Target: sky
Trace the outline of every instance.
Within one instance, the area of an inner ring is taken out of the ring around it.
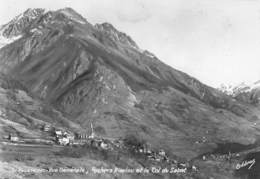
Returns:
[[[154,0],[7,0],[0,0],[0,24],[6,23],[15,16],[29,8],[34,8],[38,7],[53,10],[66,7],[71,7],[84,16],[92,24],[104,22],[108,22],[114,25],[117,29],[126,33],[131,36],[141,49],[146,49],[152,52],[161,60],[172,67],[187,73],[192,76],[198,79],[209,86],[218,87],[222,84],[227,84],[236,85],[242,82],[251,83],[260,80],[260,0]]]

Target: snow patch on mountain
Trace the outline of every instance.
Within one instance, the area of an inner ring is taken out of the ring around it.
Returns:
[[[252,83],[247,83],[243,82],[237,85],[231,86],[233,85],[228,85],[222,84],[219,89],[221,91],[227,94],[227,95],[234,96],[235,96],[242,93],[248,93],[252,91],[252,90],[259,89],[260,87],[260,79],[259,81]]]
[[[15,36],[11,38],[7,38],[3,36],[1,32],[0,33],[0,49],[5,46],[21,38],[23,36],[21,35]]]
[[[250,87],[252,88],[250,88],[251,90],[260,88],[260,80],[256,82],[254,82],[253,85],[252,83]]]

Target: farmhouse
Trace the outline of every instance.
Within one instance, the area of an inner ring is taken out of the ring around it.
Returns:
[[[8,137],[10,141],[15,142],[17,142],[19,140],[19,136],[18,138],[17,134],[9,134],[9,137]]]

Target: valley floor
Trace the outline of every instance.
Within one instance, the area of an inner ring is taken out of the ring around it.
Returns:
[[[1,168],[0,166],[1,179],[32,178],[69,178],[115,178],[116,175],[119,178],[171,178],[190,179],[194,178],[205,179],[221,179],[244,178],[255,179],[259,177],[260,147],[242,151],[236,153],[222,154],[206,154],[193,160],[192,162],[196,167],[196,172],[187,169],[185,172],[176,174],[163,174],[161,169],[157,174],[156,168],[162,167],[170,169],[170,167],[162,163],[158,163],[154,165],[149,164],[149,162],[139,159],[134,156],[131,158],[121,153],[118,159],[116,160],[112,157],[115,153],[108,153],[109,156],[103,157],[106,155],[100,151],[96,151],[90,148],[86,148],[66,146],[53,145],[31,144],[22,144],[2,141],[0,145],[1,147],[0,162]],[[136,168],[149,168],[149,174],[143,174],[131,173],[130,168],[129,165]],[[71,152],[81,152],[84,150],[82,157],[74,157]],[[109,169],[113,169],[113,171],[109,171]]]

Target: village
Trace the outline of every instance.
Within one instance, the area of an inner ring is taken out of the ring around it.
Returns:
[[[41,131],[50,135],[52,140],[48,141],[49,140],[35,140],[32,142],[36,143],[38,142],[43,143],[50,145],[69,146],[82,146],[86,145],[97,148],[99,150],[105,150],[109,151],[120,150],[124,151],[129,150],[135,155],[143,156],[146,160],[157,163],[164,163],[181,168],[189,168],[191,171],[196,172],[198,171],[197,166],[191,165],[187,162],[179,162],[175,159],[171,159],[163,149],[160,149],[155,151],[151,149],[151,147],[145,144],[134,145],[127,145],[123,139],[111,139],[100,137],[95,134],[94,129],[91,122],[91,134],[89,135],[85,133],[74,133],[68,130],[61,128],[56,128],[48,124],[45,124],[40,127]],[[25,139],[21,139],[15,134],[10,134],[4,138],[11,142],[16,143],[25,143],[30,141]]]
[[[148,160],[151,160],[157,162],[171,162],[165,151],[161,149],[157,152],[152,150],[148,145],[140,144],[138,146],[134,145],[126,146],[124,139],[115,139],[100,137],[96,135],[94,131],[93,124],[90,124],[91,130],[91,134],[85,133],[76,133],[60,127],[53,126],[48,123],[42,123],[37,126],[36,129],[40,130],[44,135],[46,139],[41,138],[37,139],[33,138],[28,138],[20,137],[17,133],[11,132],[7,136],[3,136],[3,139],[13,143],[23,143],[46,144],[50,145],[69,146],[80,146],[87,145],[95,147],[102,150],[116,150],[114,149],[125,150],[129,149],[135,154],[142,154],[146,156]],[[0,116],[6,117],[4,112],[0,110]],[[175,164],[177,162],[174,160]]]

